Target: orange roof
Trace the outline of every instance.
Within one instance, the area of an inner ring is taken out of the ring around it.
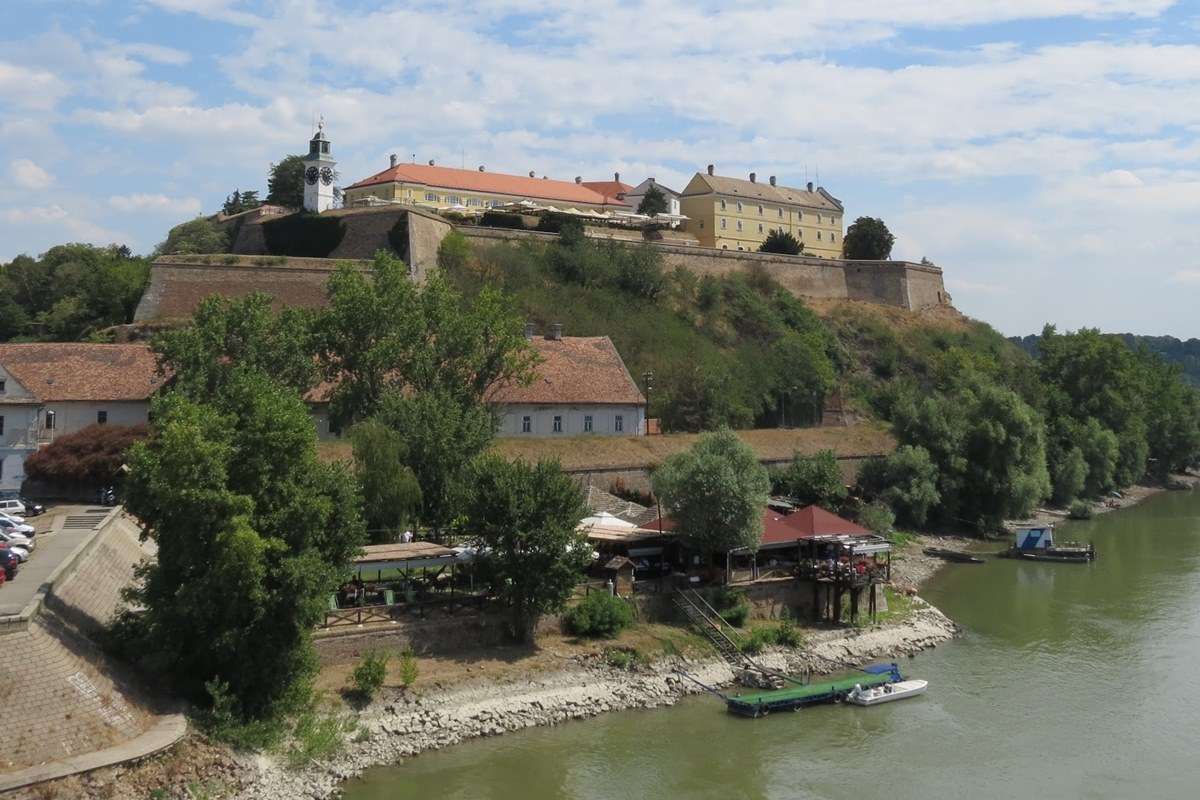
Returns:
[[[587,184],[446,167],[412,164],[398,164],[345,188],[351,190],[376,185],[397,182],[415,183],[433,187],[468,192],[480,192],[572,204],[628,206],[621,202],[594,189]]]
[[[167,379],[158,373],[155,355],[148,346],[140,344],[40,343],[0,344],[0,366],[41,402],[96,401],[146,401]]]
[[[627,194],[635,188],[618,180],[610,181],[583,181],[582,185],[587,187],[606,197],[613,203],[624,204],[626,201],[617,199],[618,194]]]
[[[871,535],[870,531],[850,521],[840,517],[816,505],[811,505],[790,514],[785,514],[766,508],[762,513],[763,533],[760,545],[789,543],[804,539],[811,539],[826,536],[864,536]],[[641,526],[642,530],[659,531],[673,531],[678,527],[675,520],[665,515],[661,520],[655,519]]]
[[[536,366],[534,380],[530,385],[508,384],[491,386],[487,394],[487,402],[505,404],[611,404],[644,405],[646,401],[609,337],[563,337],[557,341],[536,336],[530,342],[542,361]]]

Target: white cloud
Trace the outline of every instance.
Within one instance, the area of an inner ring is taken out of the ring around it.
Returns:
[[[1099,179],[1100,184],[1106,187],[1115,188],[1130,188],[1142,186],[1145,184],[1137,175],[1130,171],[1122,169],[1107,172],[1101,175]]]
[[[10,174],[13,181],[19,187],[32,190],[38,190],[50,186],[54,180],[52,176],[33,161],[25,158],[14,159],[10,164]]]
[[[61,221],[67,217],[68,213],[61,205],[52,204],[45,206],[31,206],[6,209],[0,212],[0,220],[13,224],[46,224]]]
[[[1186,269],[1175,271],[1171,277],[1171,282],[1192,285],[1200,285],[1200,269]]]
[[[202,205],[198,199],[190,197],[180,198],[169,197],[162,194],[131,194],[111,196],[108,200],[109,205],[121,212],[137,212],[164,213],[182,216],[196,214],[201,211]]]
[[[51,108],[68,92],[67,85],[51,72],[39,69],[32,69],[0,60],[0,99],[6,100],[16,106],[34,110],[43,110]]]

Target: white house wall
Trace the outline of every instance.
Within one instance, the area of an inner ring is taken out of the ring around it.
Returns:
[[[44,409],[55,413],[55,427],[53,431],[43,430],[43,442],[65,435],[73,433],[98,422],[98,412],[103,411],[107,412],[107,424],[128,426],[147,423],[149,413],[149,401],[89,401],[85,402],[55,402],[45,404]]]
[[[616,436],[634,436],[644,434],[645,420],[642,406],[629,405],[508,405],[497,408],[500,419],[499,436],[512,437],[543,437],[593,435]],[[562,417],[562,432],[554,432],[554,419],[557,415]],[[523,418],[530,417],[531,432],[523,432]],[[585,431],[585,419],[588,415],[592,417],[592,431]],[[622,431],[616,431],[616,419],[618,415],[622,417],[623,427]]]

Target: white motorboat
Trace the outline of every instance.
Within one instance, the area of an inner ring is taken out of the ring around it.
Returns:
[[[924,694],[929,683],[924,680],[906,680],[897,682],[888,683],[881,686],[864,689],[857,685],[848,694],[846,698],[847,702],[862,706],[871,706]]]

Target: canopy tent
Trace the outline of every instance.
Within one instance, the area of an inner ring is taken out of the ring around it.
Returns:
[[[400,570],[448,566],[458,563],[462,560],[456,551],[430,542],[410,542],[367,546],[363,548],[363,553],[352,561],[354,571],[360,574],[365,570],[378,571],[392,569]]]

